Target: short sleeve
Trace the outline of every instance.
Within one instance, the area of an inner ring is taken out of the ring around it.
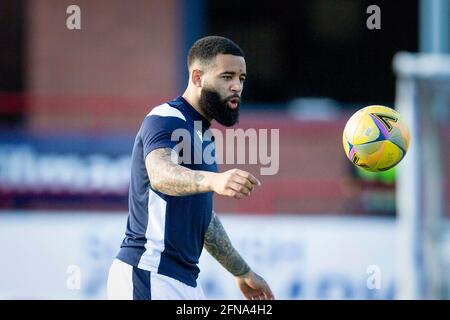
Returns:
[[[186,123],[183,119],[176,117],[166,116],[150,115],[145,118],[140,129],[140,135],[142,139],[143,144],[143,148],[144,160],[151,151],[160,148],[169,148],[173,149],[177,145],[179,141],[172,141],[172,133],[177,129],[181,129],[186,127]]]

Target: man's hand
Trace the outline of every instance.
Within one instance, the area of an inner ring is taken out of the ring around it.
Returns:
[[[211,186],[213,191],[221,195],[232,197],[236,199],[241,199],[250,195],[253,190],[255,186],[261,185],[261,183],[251,174],[245,171],[237,169],[232,169],[225,172],[215,174],[211,180]]]
[[[274,296],[271,290],[265,280],[261,277],[252,271],[250,271],[245,274],[241,276],[237,276],[236,279],[237,285],[247,300],[273,300]]]

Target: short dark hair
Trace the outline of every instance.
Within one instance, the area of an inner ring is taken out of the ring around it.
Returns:
[[[199,60],[203,63],[209,63],[213,59],[219,54],[229,54],[244,57],[244,53],[242,49],[235,43],[231,40],[227,38],[219,36],[208,36],[200,39],[195,42],[190,49],[188,54],[187,63],[189,69],[195,60]]]

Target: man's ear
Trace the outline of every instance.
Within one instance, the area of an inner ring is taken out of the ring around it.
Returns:
[[[193,84],[197,87],[201,87],[202,83],[201,83],[203,72],[199,69],[193,69],[191,75],[191,80]]]

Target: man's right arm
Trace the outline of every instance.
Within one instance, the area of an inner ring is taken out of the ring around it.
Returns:
[[[192,170],[178,164],[174,159],[173,150],[170,148],[160,148],[152,151],[148,154],[145,160],[146,167],[152,188],[165,194],[176,196],[182,196],[213,191],[222,195],[239,199],[248,196],[256,185],[260,185],[260,183],[254,176],[247,172],[237,169],[233,169],[222,173],[218,173],[206,171]]]

